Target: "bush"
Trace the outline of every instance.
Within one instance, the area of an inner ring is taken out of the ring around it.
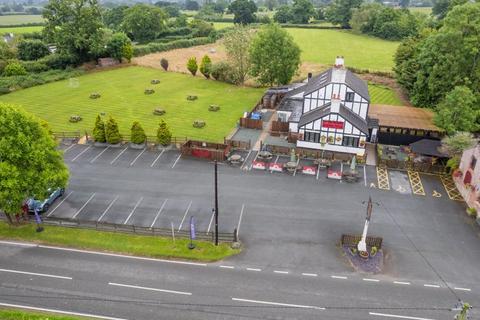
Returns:
[[[27,72],[23,65],[22,65],[18,62],[11,62],[7,64],[3,72],[3,75],[8,77],[9,76],[14,76],[25,75],[28,73]]]
[[[10,93],[10,89],[7,87],[0,87],[0,95],[6,94]]]
[[[101,143],[105,143],[106,141],[105,130],[105,126],[104,122],[100,116],[101,115],[97,115],[96,122],[95,120],[95,125],[93,131],[93,137],[95,141]]]
[[[193,127],[197,128],[201,128],[205,127],[206,123],[204,120],[196,119],[198,120],[194,120],[193,125]]]
[[[198,96],[194,95],[188,95],[187,98],[188,101],[194,101],[198,99]]]
[[[26,70],[27,72],[36,73],[47,71],[49,70],[49,68],[44,62],[36,61],[22,61],[21,63]]]
[[[45,57],[39,60],[39,61],[44,63],[52,69],[65,69],[70,66],[73,67],[78,65],[79,64],[79,60],[75,56],[68,54],[63,53],[61,54],[52,54]]]
[[[220,107],[217,105],[210,105],[208,109],[209,111],[216,112],[220,110]]]
[[[163,115],[167,112],[164,109],[160,108],[155,108],[153,112],[154,115]]]
[[[16,90],[30,87],[47,83],[66,79],[78,76],[85,72],[82,70],[77,70],[67,69],[65,70],[50,70],[45,72],[37,73],[31,73],[26,75],[5,77],[0,77],[0,88],[8,88],[12,90]]]
[[[159,126],[157,130],[157,142],[161,145],[166,146],[170,144],[171,143],[172,135],[165,121],[163,120],[161,120],[159,124]]]
[[[17,47],[18,51],[18,55],[19,59],[28,61],[33,60],[37,60],[46,56],[50,53],[49,52],[47,45],[40,40],[23,40],[19,42]]]
[[[168,70],[168,68],[169,64],[167,59],[163,58],[160,60],[160,64],[162,68],[166,71]]]
[[[152,81],[151,79],[151,84],[159,84],[160,82],[160,80],[158,79],[153,79]]]
[[[210,78],[211,69],[212,63],[210,57],[207,55],[205,55],[202,59],[199,70],[207,79]]]
[[[220,62],[212,65],[211,70],[211,76],[216,80],[220,81],[235,84],[234,73],[232,69],[232,68],[228,63],[224,62]]]
[[[96,92],[92,93],[91,93],[89,97],[91,98],[89,99],[97,99],[101,97],[100,93]]]
[[[471,207],[467,208],[467,214],[472,217],[477,217],[477,210],[475,208]]]
[[[144,94],[148,95],[152,95],[151,94],[155,93],[155,90],[150,88],[148,88],[144,90]]]
[[[159,52],[169,51],[174,49],[185,48],[212,43],[216,41],[216,39],[209,37],[199,37],[201,38],[188,39],[184,39],[173,41],[166,43],[157,43],[153,42],[146,45],[138,45],[134,47],[134,56],[141,56],[152,53]]]
[[[197,62],[196,57],[192,57],[188,59],[187,64],[187,68],[193,76],[195,76],[198,69],[198,65]]]
[[[371,249],[370,254],[371,257],[373,257],[377,254],[378,250],[379,249],[375,246],[374,245]]]
[[[82,119],[82,117],[78,115],[72,115],[71,117],[70,115],[69,122],[74,123],[80,122]]]
[[[145,131],[139,122],[135,121],[132,126],[131,129],[131,142],[135,144],[141,144],[145,143],[146,139]]]
[[[122,138],[119,132],[119,130],[117,122],[111,117],[110,117],[105,126],[105,130],[106,142],[110,144],[116,144],[120,143]]]

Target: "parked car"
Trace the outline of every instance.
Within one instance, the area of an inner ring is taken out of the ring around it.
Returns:
[[[48,211],[49,207],[53,204],[56,199],[60,197],[64,194],[64,189],[62,188],[57,188],[55,189],[48,189],[48,192],[49,196],[45,199],[43,201],[32,198],[29,199],[25,202],[28,206],[28,210],[30,213],[34,213],[35,208],[37,208],[38,212],[41,213]]]

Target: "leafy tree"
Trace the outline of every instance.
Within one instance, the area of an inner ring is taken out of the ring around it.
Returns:
[[[239,85],[244,83],[251,67],[250,55],[249,50],[252,40],[252,33],[250,29],[241,25],[236,25],[231,31],[225,34],[223,41],[227,55],[228,60],[232,68],[232,80]]]
[[[349,22],[352,16],[353,9],[358,7],[362,4],[362,0],[334,0],[326,9],[325,14],[327,21],[331,22],[332,24],[339,25],[343,28],[350,28]]]
[[[144,130],[140,123],[137,121],[136,121],[132,124],[131,131],[131,142],[135,144],[143,144],[146,140],[146,135]]]
[[[288,5],[283,5],[279,7],[278,7],[275,13],[273,18],[275,22],[280,23],[287,23],[293,20],[293,16],[292,14],[291,7]]]
[[[294,0],[293,3],[291,11],[292,15],[292,22],[296,24],[306,24],[309,22],[310,18],[314,16],[315,15],[315,11],[313,5],[310,0]]]
[[[132,46],[131,42],[126,42],[122,48],[122,56],[130,63],[134,53],[133,48],[133,44]]]
[[[269,11],[273,11],[273,10],[278,4],[277,0],[265,0],[265,4],[267,8]]]
[[[174,24],[174,26],[179,28],[184,27],[186,27],[188,24],[188,18],[185,14],[181,14],[175,19]]]
[[[202,59],[200,65],[199,71],[208,79],[210,76],[212,63],[210,57],[207,55],[205,55]]]
[[[187,68],[191,73],[194,77],[195,76],[198,69],[198,65],[197,62],[196,57],[192,57],[188,59],[187,64]]]
[[[160,121],[159,126],[157,130],[157,142],[162,145],[165,146],[169,145],[171,143],[172,135],[165,121],[163,119],[161,120]]]
[[[126,58],[129,62],[132,56],[126,48],[128,47],[132,48],[131,40],[123,32],[113,34],[107,45],[107,51],[111,57],[116,59],[120,62],[122,62],[122,58]]]
[[[211,76],[216,80],[229,83],[236,84],[238,80],[233,77],[234,72],[232,66],[229,64],[225,62],[220,62],[212,64],[211,71]]]
[[[19,59],[24,60],[37,60],[49,54],[48,47],[40,40],[34,39],[32,40],[23,40],[19,42],[17,46],[18,54]]]
[[[230,3],[228,10],[234,14],[234,24],[242,24],[244,25],[252,23],[256,21],[255,13],[258,9],[254,1],[250,0],[235,0]]]
[[[93,131],[93,137],[95,141],[101,143],[105,143],[106,141],[105,128],[105,124],[100,115],[97,115]]]
[[[253,40],[250,49],[250,54],[252,66],[251,71],[252,76],[257,77],[257,81],[262,84],[266,84],[271,85],[275,84],[279,85],[289,83],[293,76],[297,71],[300,64],[300,50],[298,46],[294,41],[291,35],[277,24],[271,24],[262,27]]]
[[[215,32],[215,29],[212,23],[202,20],[197,19],[195,18],[189,24],[193,31],[192,33],[194,37],[207,37],[211,35],[211,34]]]
[[[224,0],[217,0],[213,5],[213,9],[216,13],[221,14],[223,14],[227,8],[228,7],[228,3]]]
[[[4,69],[3,74],[5,76],[12,76],[25,75],[28,73],[27,72],[24,66],[18,62],[13,61],[9,63],[8,63]]]
[[[399,3],[400,7],[406,9],[404,8],[408,8],[410,4],[410,0],[400,0]]]
[[[185,9],[187,10],[198,11],[199,9],[199,5],[197,1],[191,0],[186,0],[185,5]]]
[[[168,68],[169,64],[167,59],[163,58],[160,60],[160,64],[162,68],[166,71],[168,70]]]
[[[445,96],[444,100],[438,105],[436,114],[434,119],[436,125],[445,130],[450,135],[458,131],[464,131],[469,132],[476,131],[480,128],[477,122],[480,108],[476,98],[472,91],[468,87],[462,86],[457,86]]]
[[[142,4],[137,4],[125,10],[125,14],[123,19],[122,26],[123,31],[125,32],[135,40],[141,42],[147,42],[156,38],[162,31],[166,30],[166,26],[165,22],[167,17],[164,11],[160,8],[153,6]]]
[[[445,137],[442,141],[442,151],[446,153],[452,157],[460,157],[464,150],[474,147],[477,144],[478,140],[474,138],[473,134],[466,132],[458,132],[453,135]]]
[[[122,138],[119,132],[119,130],[117,122],[111,117],[110,117],[105,125],[105,130],[106,142],[110,144],[116,144],[120,143]]]
[[[45,198],[48,188],[66,187],[69,175],[65,165],[61,153],[57,148],[57,144],[47,130],[36,117],[11,105],[0,103],[0,211],[4,212],[11,223],[11,215],[21,212],[23,201],[30,197]]]
[[[103,15],[103,21],[106,26],[111,29],[117,31],[121,29],[121,24],[123,20],[125,14],[125,10],[129,8],[127,7],[129,6],[121,5],[105,11]]]
[[[412,91],[417,75],[417,71],[419,67],[415,57],[418,55],[418,47],[420,42],[425,38],[426,34],[423,34],[416,37],[408,38],[401,42],[395,54],[394,58],[395,64],[394,69],[397,82],[408,92]]]
[[[56,44],[59,52],[73,54],[80,62],[95,58],[99,48],[104,48],[104,33],[102,29],[103,25],[101,14],[101,8],[96,0],[49,0],[48,4],[44,7],[43,14],[45,21],[45,26],[43,31],[46,36],[47,40]]]
[[[169,17],[178,17],[180,14],[180,9],[175,5],[171,5],[163,8],[165,12],[166,12]]]
[[[468,0],[433,0],[432,15],[438,19],[440,20],[444,19],[447,15],[449,11],[451,11],[454,7],[458,5],[462,5],[468,2]]]

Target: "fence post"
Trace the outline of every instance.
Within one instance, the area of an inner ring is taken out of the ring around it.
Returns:
[[[235,228],[233,234],[233,242],[238,242],[238,232],[237,228]]]

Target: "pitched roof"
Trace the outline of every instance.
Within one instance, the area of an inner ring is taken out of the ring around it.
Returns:
[[[307,82],[304,95],[306,95],[323,87],[332,82],[332,74],[333,68],[331,68],[313,77]]]
[[[430,109],[411,107],[371,104],[369,108],[368,115],[369,117],[378,119],[380,126],[389,127],[435,131],[442,132],[442,130],[433,124],[433,113]]]
[[[422,139],[409,145],[411,149],[414,153],[430,156],[439,157],[447,157],[447,155],[441,152],[439,149],[441,146],[441,141],[437,140],[427,139]]]
[[[327,104],[323,106],[324,107],[314,109],[305,113],[301,115],[298,125],[300,127],[305,125],[329,114],[330,112],[330,103]]]
[[[354,73],[347,69],[345,80],[346,84],[353,90],[367,100],[370,101],[368,86],[366,82],[358,77]]]
[[[340,104],[339,113],[340,117],[341,116],[353,126],[362,132],[368,135],[368,129],[367,122],[342,104]],[[326,105],[321,108],[317,108],[308,112],[303,114],[300,118],[298,126],[300,127],[323,117],[331,113],[330,109],[331,103],[327,103]]]

